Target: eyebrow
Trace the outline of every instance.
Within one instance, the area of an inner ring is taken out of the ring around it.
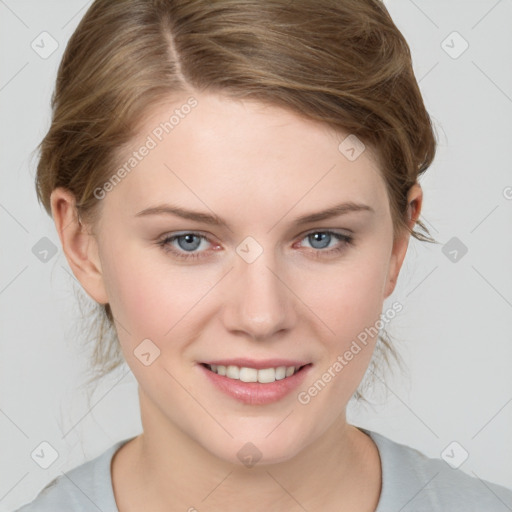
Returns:
[[[144,217],[154,215],[174,215],[186,219],[216,226],[229,227],[226,221],[214,214],[190,210],[168,204],[164,204],[142,210],[135,214],[135,217]],[[299,225],[303,225],[328,219],[353,212],[366,212],[375,213],[374,209],[368,205],[359,203],[349,202],[344,202],[321,211],[304,215],[295,219],[293,223]]]

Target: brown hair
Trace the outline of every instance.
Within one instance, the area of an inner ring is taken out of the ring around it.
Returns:
[[[38,147],[40,154],[36,179],[37,197],[51,216],[50,193],[61,185],[75,194],[77,212],[82,220],[93,226],[98,218],[100,203],[93,193],[106,182],[118,165],[123,148],[135,137],[147,111],[176,93],[193,95],[197,91],[215,92],[234,99],[253,99],[289,110],[343,132],[353,134],[375,151],[387,187],[395,235],[406,229],[417,239],[430,242],[435,240],[407,227],[407,192],[434,160],[436,144],[433,128],[413,72],[409,47],[381,0],[96,0],[90,7],[69,40],[60,64],[52,100],[52,121],[48,132]],[[99,307],[101,316],[92,365],[100,368],[98,376],[108,373],[123,361],[115,333],[111,308],[107,304]],[[429,234],[424,224],[417,219],[420,229]],[[381,337],[382,343],[390,349],[388,341]]]

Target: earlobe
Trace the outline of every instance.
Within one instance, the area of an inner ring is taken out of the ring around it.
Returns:
[[[401,267],[405,258],[410,238],[410,232],[405,232],[394,240],[386,282],[384,294],[384,298],[387,298],[395,289]],[[409,229],[413,229],[420,215],[422,204],[422,190],[420,185],[417,183],[411,187],[408,194],[407,201],[408,206],[407,211],[407,221]]]
[[[96,239],[86,228],[78,218],[74,193],[64,188],[58,187],[51,193],[51,202],[52,214],[65,256],[72,271],[90,297],[101,305],[109,302],[104,283]]]

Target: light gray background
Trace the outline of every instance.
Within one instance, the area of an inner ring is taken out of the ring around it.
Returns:
[[[375,407],[350,407],[352,421],[436,457],[454,440],[470,454],[460,470],[512,488],[512,271],[512,170],[509,156],[512,142],[512,1],[388,0],[387,7],[411,46],[415,72],[439,137],[437,159],[421,181],[424,191],[423,217],[435,238],[444,244],[456,236],[469,250],[455,263],[442,252],[443,245],[433,246],[412,240],[398,286],[387,305],[398,299],[405,306],[389,327],[409,370],[408,374],[394,373],[386,380],[387,394]],[[101,453],[116,441],[136,434],[141,430],[135,380],[125,366],[96,389],[90,410],[78,385],[83,381],[86,355],[74,343],[80,323],[69,269],[52,221],[37,203],[33,184],[36,160],[30,155],[49,127],[49,106],[58,64],[66,43],[90,3],[79,0],[0,0],[0,62],[1,160],[0,219],[2,233],[0,279],[1,350],[0,363],[0,511],[8,511],[29,500],[53,477]],[[43,440],[49,442],[60,455],[48,469],[41,469],[30,456]],[[54,54],[43,60],[30,45],[45,30],[60,44]],[[31,252],[41,237],[48,237],[60,250],[45,264]],[[464,42],[451,32],[457,31],[470,47],[455,59]]]

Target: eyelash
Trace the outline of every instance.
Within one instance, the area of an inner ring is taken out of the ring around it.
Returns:
[[[156,243],[167,253],[171,252],[175,256],[185,260],[189,260],[205,257],[204,252],[189,253],[176,250],[170,244],[177,239],[189,235],[193,235],[208,241],[207,237],[196,232],[191,231],[176,235],[169,235]],[[353,237],[348,235],[328,230],[315,230],[307,233],[302,237],[301,241],[311,235],[319,233],[328,234],[333,236],[341,242],[341,245],[331,249],[312,249],[316,257],[331,255],[342,252],[345,248],[353,243]]]

